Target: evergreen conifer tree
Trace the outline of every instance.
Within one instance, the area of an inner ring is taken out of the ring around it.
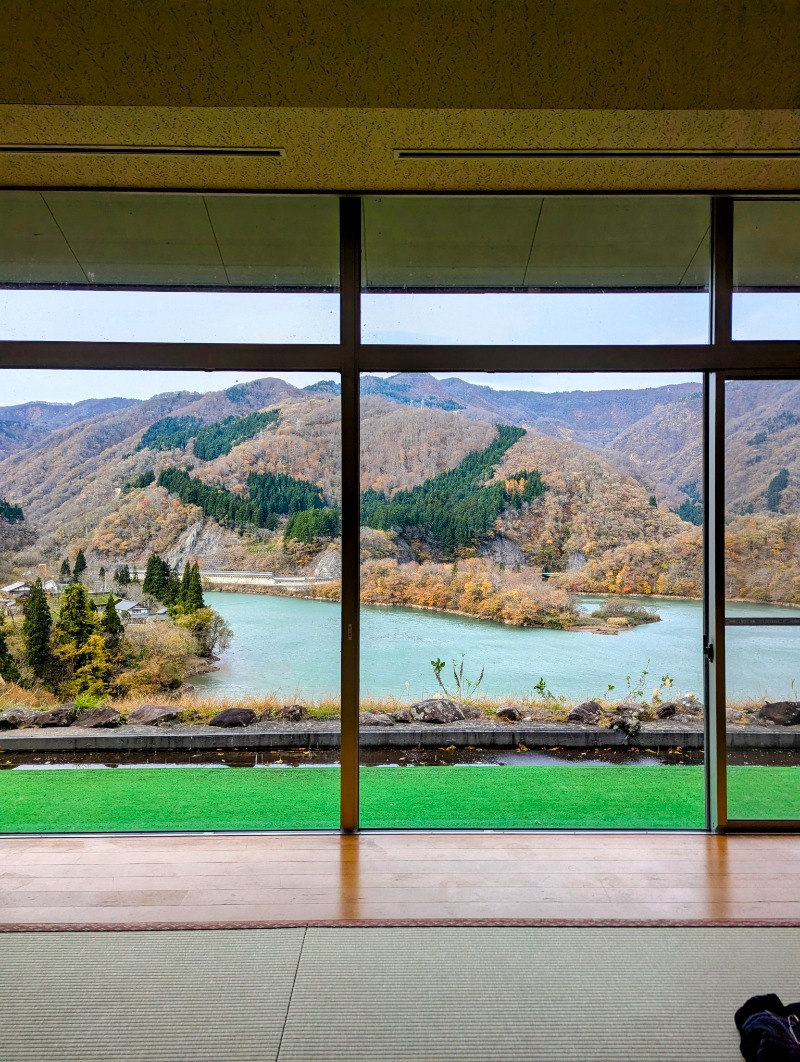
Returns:
[[[166,569],[167,573],[164,592],[160,600],[168,606],[172,606],[177,603],[180,595],[181,587],[181,581],[176,571],[171,569],[166,564]]]
[[[52,620],[50,611],[40,579],[37,579],[27,600],[22,630],[23,659],[37,679],[45,679],[48,675],[53,661],[50,647],[50,636]]]
[[[161,565],[161,559],[158,554],[154,553],[148,557],[146,564],[144,579],[142,586],[144,593],[149,594],[156,598],[160,599],[164,589]]]
[[[69,562],[67,558],[64,558],[61,564],[59,574],[62,582],[67,582],[71,580],[72,574]]]
[[[95,622],[86,588],[81,584],[75,583],[66,588],[62,597],[60,611],[55,630],[55,638],[57,645],[64,647],[74,646],[77,651],[84,647],[94,630]]]
[[[0,617],[0,678],[9,681],[17,681],[20,677],[19,672],[13,659],[9,651],[6,637],[4,621]]]
[[[184,610],[187,614],[191,614],[205,607],[202,589],[202,583],[199,568],[199,564],[188,565],[189,571],[188,585],[183,603]]]
[[[186,612],[186,603],[191,581],[191,573],[192,567],[191,563],[186,563],[181,580],[181,584],[179,594],[176,603],[181,612]]]
[[[78,553],[75,560],[73,568],[73,579],[76,583],[80,581],[87,568],[87,564],[83,550],[79,549]]]
[[[100,624],[105,640],[107,646],[111,651],[115,651],[118,647],[120,643],[124,629],[124,626],[116,609],[114,595],[109,595]]]

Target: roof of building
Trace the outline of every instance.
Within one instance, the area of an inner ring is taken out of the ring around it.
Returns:
[[[115,608],[118,611],[129,611],[134,608],[140,607],[138,602],[128,599],[123,599],[116,603]]]
[[[13,593],[14,591],[26,588],[30,589],[30,584],[23,581],[18,581],[1,588],[0,587],[0,592]]]

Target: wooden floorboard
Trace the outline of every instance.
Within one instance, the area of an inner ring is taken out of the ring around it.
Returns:
[[[688,921],[753,921],[800,923],[800,836],[619,835],[559,834],[516,835],[454,834],[372,834],[357,836],[311,835],[0,838],[0,926],[104,924],[113,925],[362,921],[441,920]]]

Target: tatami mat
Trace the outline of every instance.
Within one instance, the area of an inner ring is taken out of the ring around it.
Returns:
[[[264,931],[193,931],[157,933],[11,934],[0,936],[0,1061],[5,1062],[221,1062],[265,1062],[276,1059],[304,935],[303,929]]]
[[[308,930],[283,1042],[280,1062],[381,1060],[385,1062],[489,1062],[567,1062],[571,1060],[694,1062],[739,1059],[733,1012],[750,994],[771,989],[793,999],[800,997],[800,931],[792,929],[456,929],[388,929]],[[345,986],[344,1001],[336,998],[335,985]]]
[[[774,990],[786,1000],[800,999],[800,928],[456,928],[406,927],[89,934],[25,933],[0,936],[1,1062],[112,1060],[122,1062],[178,1062],[244,1060],[292,1062],[518,1062],[656,1062],[732,1062],[740,1057],[732,1013],[751,994]]]

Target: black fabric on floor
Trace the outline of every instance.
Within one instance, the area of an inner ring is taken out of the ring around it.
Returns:
[[[741,1053],[747,1062],[800,1062],[800,1002],[784,1005],[776,994],[753,996],[735,1013],[735,1022],[740,1034]]]

